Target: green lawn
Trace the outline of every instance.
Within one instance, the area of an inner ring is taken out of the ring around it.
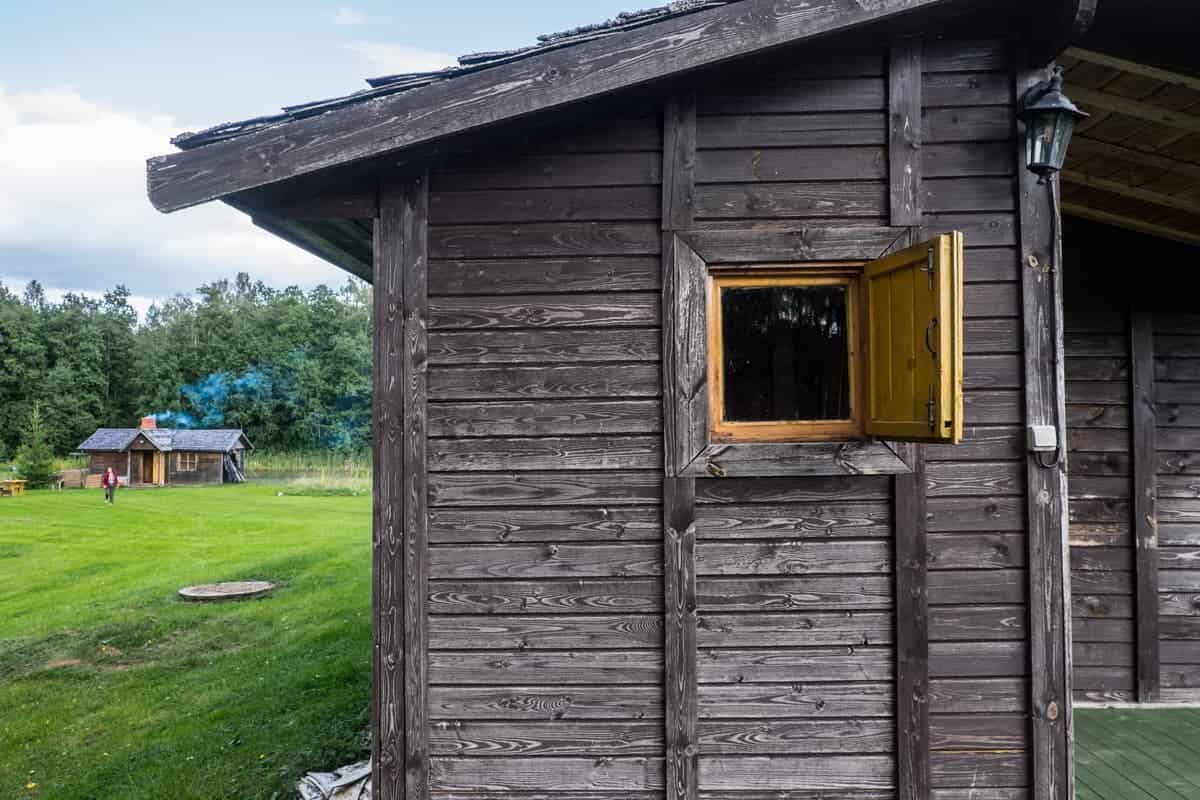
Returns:
[[[335,767],[364,755],[368,713],[370,634],[370,500],[366,497],[277,497],[275,487],[245,485],[234,487],[121,491],[113,508],[103,505],[101,492],[31,493],[23,498],[0,498],[0,798],[266,798],[291,796],[301,771]],[[176,599],[174,590],[186,584],[246,578],[268,579],[280,585],[272,595],[256,601],[194,605]]]

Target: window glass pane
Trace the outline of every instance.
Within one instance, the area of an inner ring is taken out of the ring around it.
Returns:
[[[724,420],[738,422],[826,420],[844,420],[850,418],[850,388],[847,319],[847,286],[765,286],[721,289],[721,306],[723,347]]]

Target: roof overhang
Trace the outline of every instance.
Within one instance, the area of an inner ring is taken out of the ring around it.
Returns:
[[[960,12],[1002,8],[1043,21],[1047,0],[851,0],[743,0],[514,61],[401,93],[377,97],[190,150],[150,159],[147,166],[148,194],[154,206],[165,213],[316,173],[329,171],[452,136],[503,123],[789,45],[866,28],[922,12]],[[1043,62],[1090,22],[1097,0],[1053,0],[1059,27],[1039,25],[1047,39],[1034,47]],[[259,224],[336,263],[346,253],[332,253],[325,244],[261,213]]]

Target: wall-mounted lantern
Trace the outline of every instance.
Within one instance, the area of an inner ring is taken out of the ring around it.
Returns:
[[[1023,98],[1019,118],[1026,123],[1026,165],[1029,170],[1039,175],[1041,183],[1045,183],[1056,173],[1061,171],[1075,126],[1081,120],[1090,116],[1078,108],[1062,91],[1062,67],[1056,67],[1050,80],[1038,84],[1029,89]]]

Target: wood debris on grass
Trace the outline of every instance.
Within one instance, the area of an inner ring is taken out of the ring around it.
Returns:
[[[371,776],[371,763],[368,759],[339,769],[332,773],[309,773],[300,780],[297,788],[303,800],[370,800],[371,796],[370,780]]]

